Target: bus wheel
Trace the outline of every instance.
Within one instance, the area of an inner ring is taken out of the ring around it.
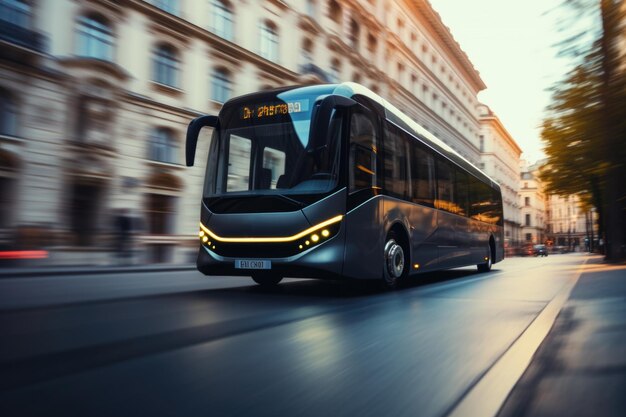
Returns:
[[[385,289],[395,289],[398,285],[398,281],[403,277],[407,275],[406,271],[408,270],[405,253],[404,249],[398,241],[395,231],[390,231],[387,237],[384,249],[384,262],[383,285]]]
[[[274,274],[269,274],[256,274],[252,275],[252,279],[258,284],[264,287],[273,287],[277,285],[282,279],[282,277],[278,275]]]
[[[478,271],[481,272],[488,272],[491,270],[492,266],[492,256],[491,245],[487,248],[489,249],[487,259],[485,263],[479,264],[477,266]]]

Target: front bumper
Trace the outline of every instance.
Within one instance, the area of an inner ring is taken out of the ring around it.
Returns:
[[[336,234],[322,243],[291,256],[281,257],[257,256],[247,256],[253,254],[247,244],[244,256],[223,256],[214,251],[207,245],[201,245],[197,261],[198,270],[206,275],[220,275],[249,276],[256,272],[272,272],[284,277],[312,278],[325,279],[339,279],[342,275],[345,246],[345,226],[341,224]],[[262,270],[240,269],[235,268],[236,259],[261,259],[270,260],[272,264],[272,270]],[[263,243],[257,243],[260,253],[264,253]],[[231,248],[230,254],[234,253],[236,248]]]

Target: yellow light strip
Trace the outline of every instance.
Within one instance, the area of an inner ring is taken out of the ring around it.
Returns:
[[[322,228],[338,222],[342,220],[343,215],[339,215],[309,228],[295,235],[286,237],[222,237],[217,235],[200,223],[200,228],[212,238],[217,241],[235,243],[273,243],[290,242],[301,238],[313,232]]]

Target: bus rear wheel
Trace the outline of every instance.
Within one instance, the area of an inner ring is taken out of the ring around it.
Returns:
[[[252,274],[252,278],[255,282],[263,287],[267,287],[268,288],[276,286],[282,279],[283,277],[275,274],[263,273],[264,274],[258,273],[260,274]]]
[[[391,290],[397,288],[399,281],[406,277],[408,269],[408,264],[406,252],[399,240],[395,231],[389,231],[384,248],[384,267],[382,284],[384,289],[388,289]]]

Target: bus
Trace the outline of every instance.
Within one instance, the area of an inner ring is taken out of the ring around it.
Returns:
[[[225,103],[218,115],[201,116],[190,122],[186,140],[186,164],[193,166],[198,136],[210,136],[210,141],[202,199],[199,231],[200,247],[196,266],[205,275],[251,276],[254,281],[264,286],[275,286],[285,277],[376,280],[391,290],[409,277],[424,272],[474,265],[482,272],[490,271],[493,264],[504,259],[502,191],[497,183],[394,106],[367,88],[354,83],[289,87],[240,96]]]

